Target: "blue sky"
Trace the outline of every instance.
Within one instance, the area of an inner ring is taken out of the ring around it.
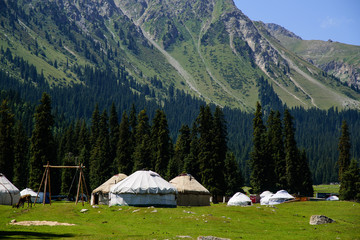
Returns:
[[[276,23],[288,29],[305,40],[322,40],[327,41],[328,39],[354,45],[360,45],[360,0],[302,0],[298,1],[290,0],[234,0],[237,7],[252,20],[259,20],[268,23]]]

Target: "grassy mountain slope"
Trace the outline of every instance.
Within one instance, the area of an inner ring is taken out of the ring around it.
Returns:
[[[283,46],[309,61],[325,71],[341,79],[341,81],[346,82],[350,85],[360,87],[360,46],[350,45],[332,41],[308,40],[303,40],[280,26],[275,24],[265,24],[266,29],[276,38],[280,41]]]
[[[2,1],[0,13],[0,46],[5,53],[8,47],[14,55],[21,57],[36,67],[38,73],[42,73],[51,87],[86,86],[86,82],[81,81],[77,73],[77,68],[87,65],[119,72],[125,68],[130,76],[140,84],[148,86],[154,93],[148,98],[153,98],[160,102],[169,95],[168,90],[171,86],[210,102],[251,112],[259,98],[258,93],[258,78],[264,78],[273,83],[276,92],[284,103],[290,106],[316,107],[325,109],[333,106],[341,108],[359,108],[360,95],[336,82],[323,74],[321,70],[301,59],[278,43],[262,26],[256,25],[236,7],[232,0],[193,0],[189,1],[177,0],[138,0],[94,0],[72,1],[68,0],[43,2],[38,0],[27,1],[23,0],[18,2]],[[4,60],[0,67],[22,80],[18,70]]]

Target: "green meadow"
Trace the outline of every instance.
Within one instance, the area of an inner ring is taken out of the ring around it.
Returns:
[[[218,204],[205,207],[186,207],[168,208],[109,206],[101,206],[94,208],[86,203],[83,207],[81,203],[76,205],[72,202],[53,202],[52,206],[39,204],[28,209],[27,207],[16,209],[9,206],[0,205],[0,239],[195,239],[199,236],[212,236],[235,239],[360,239],[360,203],[341,201],[309,201],[286,203],[272,207],[262,206],[258,204],[246,207],[229,207],[224,204]],[[22,226],[9,224],[14,219],[18,221],[55,221],[74,224],[74,226]],[[325,215],[335,220],[335,223],[319,225],[309,225],[310,215]],[[85,208],[89,210],[84,213],[79,212]]]

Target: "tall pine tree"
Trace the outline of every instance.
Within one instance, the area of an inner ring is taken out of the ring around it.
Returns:
[[[132,135],[130,129],[130,125],[128,117],[126,111],[124,111],[122,117],[119,129],[119,140],[117,144],[117,152],[115,162],[116,167],[118,171],[118,173],[123,173],[129,176],[132,172],[133,166],[132,154],[134,150],[134,147],[131,141],[132,137]]]
[[[14,114],[10,110],[8,106],[8,100],[3,100],[0,106],[0,169],[5,176],[11,181],[13,180],[14,151],[13,147],[14,147],[13,131],[14,119]]]
[[[52,128],[54,124],[54,118],[51,112],[51,98],[47,93],[43,93],[41,98],[40,103],[36,108],[34,116],[35,120],[35,124],[30,141],[31,142],[30,149],[30,168],[29,183],[29,187],[33,189],[38,189],[41,182],[42,177],[44,170],[43,165],[47,165],[47,162],[51,163],[55,158],[55,152],[54,141],[52,132]]]
[[[352,159],[350,164],[348,168],[343,174],[339,192],[340,198],[342,200],[354,200],[360,202],[360,169],[356,160]]]
[[[252,188],[253,192],[258,194],[267,189],[266,188],[266,182],[264,178],[266,170],[266,158],[268,157],[268,153],[266,151],[266,129],[263,123],[261,106],[259,102],[257,102],[256,110],[253,121],[253,148],[250,154],[250,160],[251,172],[250,181]]]
[[[342,180],[342,176],[347,169],[350,163],[350,151],[351,147],[350,134],[348,128],[347,122],[344,120],[342,123],[341,130],[341,134],[338,145],[339,153],[338,165],[339,169],[339,176],[338,176],[340,181]]]
[[[144,110],[140,111],[138,115],[138,123],[135,129],[135,148],[133,153],[133,157],[134,163],[133,171],[141,170],[146,168],[149,169],[153,169],[153,166],[150,164],[154,161],[152,161],[152,152],[151,147],[150,130],[149,119],[147,115],[145,108]]]
[[[26,188],[27,187],[29,167],[28,156],[28,149],[29,143],[28,138],[21,122],[22,121],[17,121],[14,127],[14,171],[13,184],[19,188],[20,189]]]

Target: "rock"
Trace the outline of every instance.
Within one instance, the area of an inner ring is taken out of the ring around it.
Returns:
[[[316,225],[330,223],[335,222],[334,220],[323,215],[314,215],[312,216],[311,216],[309,224],[312,225]]]
[[[211,236],[200,236],[196,239],[199,240],[231,240],[227,238],[222,238]]]
[[[17,222],[16,219],[14,219],[10,221],[12,222],[10,223],[16,223]]]
[[[93,205],[92,208],[99,208],[99,206],[95,205]]]
[[[81,209],[80,213],[84,213],[88,211],[88,209]]]

